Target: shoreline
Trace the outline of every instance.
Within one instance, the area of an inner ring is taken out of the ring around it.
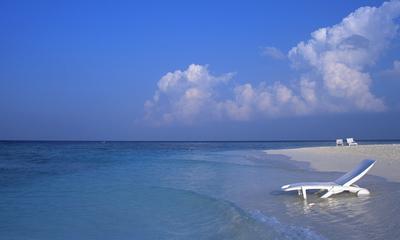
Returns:
[[[283,155],[294,161],[308,162],[311,168],[317,171],[327,171],[346,172],[352,169],[363,159],[373,159],[378,161],[368,174],[382,177],[389,181],[400,183],[400,176],[399,172],[400,168],[400,144],[370,144],[372,145],[346,146],[311,147],[270,150],[264,150],[264,153],[276,155]]]

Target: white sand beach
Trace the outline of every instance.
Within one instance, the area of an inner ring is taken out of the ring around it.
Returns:
[[[312,168],[318,171],[333,171],[346,172],[351,169],[363,159],[373,159],[378,161],[369,173],[370,174],[382,177],[390,181],[396,182],[400,182],[400,144],[382,144],[380,145],[363,145],[348,147],[350,146],[338,147],[334,146],[330,147],[313,147],[290,149],[270,150],[264,151],[268,154],[278,154],[285,155],[291,158],[291,160],[304,161],[309,162]]]

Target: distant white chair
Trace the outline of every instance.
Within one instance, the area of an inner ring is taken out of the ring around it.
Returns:
[[[344,146],[344,144],[343,139],[336,139],[336,146]]]
[[[358,166],[351,171],[336,180],[332,182],[305,182],[290,184],[280,187],[284,191],[298,191],[298,195],[302,195],[304,199],[307,199],[306,190],[320,190],[320,192],[326,192],[320,198],[327,198],[332,195],[340,193],[346,191],[357,194],[357,196],[366,195],[370,194],[369,189],[362,188],[355,184],[354,183],[364,176],[372,167],[376,161],[374,160],[363,160]]]
[[[348,146],[357,146],[358,144],[359,143],[355,142],[353,138],[348,138],[346,139]]]

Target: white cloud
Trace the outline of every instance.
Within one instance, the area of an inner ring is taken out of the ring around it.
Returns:
[[[265,47],[263,48],[262,49],[262,55],[270,57],[276,59],[281,60],[286,58],[286,56],[283,52],[278,49],[274,47]]]
[[[321,86],[327,93],[330,99],[323,99],[326,101],[334,102],[334,100],[347,102],[341,107],[336,108],[345,111],[351,109],[356,109],[368,111],[383,111],[386,107],[383,101],[372,93],[370,88],[372,81],[370,74],[367,72],[367,68],[375,63],[387,48],[389,44],[398,34],[398,25],[395,20],[400,14],[400,1],[384,2],[381,7],[363,7],[358,9],[342,20],[342,22],[331,27],[322,28],[316,31],[311,34],[311,39],[305,42],[301,42],[289,51],[289,58],[293,63],[296,68],[305,68],[316,75],[316,79],[320,81]]]
[[[157,85],[158,87],[152,99],[145,102],[146,119],[152,121],[156,124],[168,123],[175,121],[181,121],[190,123],[199,118],[202,113],[207,114],[214,112],[217,114],[213,108],[217,108],[216,99],[218,95],[215,88],[226,83],[232,78],[233,73],[224,74],[220,76],[215,76],[210,73],[207,66],[192,64],[184,71],[179,70],[165,74],[159,81]]]
[[[224,74],[220,76],[215,76],[210,73],[207,66],[192,64],[185,70],[179,70],[165,74],[158,82],[158,87],[152,99],[145,102],[146,119],[150,121],[154,124],[164,124],[174,122],[192,123],[198,121],[222,119],[226,118],[239,121],[249,120],[257,116],[274,117],[289,114],[307,114],[311,109],[307,104],[312,105],[315,100],[314,83],[307,80],[301,80],[301,92],[302,96],[297,96],[292,89],[278,82],[268,87],[264,82],[255,87],[248,83],[234,87],[229,82],[233,75],[232,73]],[[227,94],[223,95],[218,91],[222,87],[230,89]]]
[[[333,26],[319,29],[313,32],[310,39],[299,43],[289,51],[288,56],[295,70],[300,69],[302,73],[296,82],[290,85],[279,82],[268,85],[261,82],[257,87],[249,83],[233,86],[229,81],[233,77],[232,73],[216,76],[210,73],[207,66],[192,64],[185,70],[179,70],[165,74],[158,82],[158,87],[152,99],[145,102],[146,118],[158,124],[173,122],[181,122],[190,123],[202,120],[228,119],[243,121],[261,117],[275,117],[285,115],[302,115],[320,112],[373,111],[382,111],[387,108],[382,99],[374,95],[371,89],[372,79],[368,69],[377,62],[392,40],[396,38],[399,27],[395,20],[400,16],[400,1],[384,2],[380,7],[362,7],[343,19],[340,23]],[[277,48],[267,47],[263,53],[275,58],[281,58],[283,54]],[[395,61],[392,72],[400,72],[400,61]],[[223,87],[225,91],[220,91]]]
[[[393,65],[391,69],[384,70],[383,72],[382,72],[384,76],[396,78],[400,78],[400,60],[395,60],[393,63]]]

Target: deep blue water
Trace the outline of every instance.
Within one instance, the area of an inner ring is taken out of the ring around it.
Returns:
[[[285,158],[270,158],[261,150],[292,147],[332,145],[328,142],[0,142],[0,239],[225,239],[393,239],[400,234],[399,225],[399,185],[377,177],[368,176],[361,180],[374,194],[363,199],[347,193],[324,201],[311,196],[307,204],[295,195],[279,192],[280,186],[290,182],[313,180],[325,181],[337,177],[341,173],[322,173],[313,171],[304,163],[295,162]]]

